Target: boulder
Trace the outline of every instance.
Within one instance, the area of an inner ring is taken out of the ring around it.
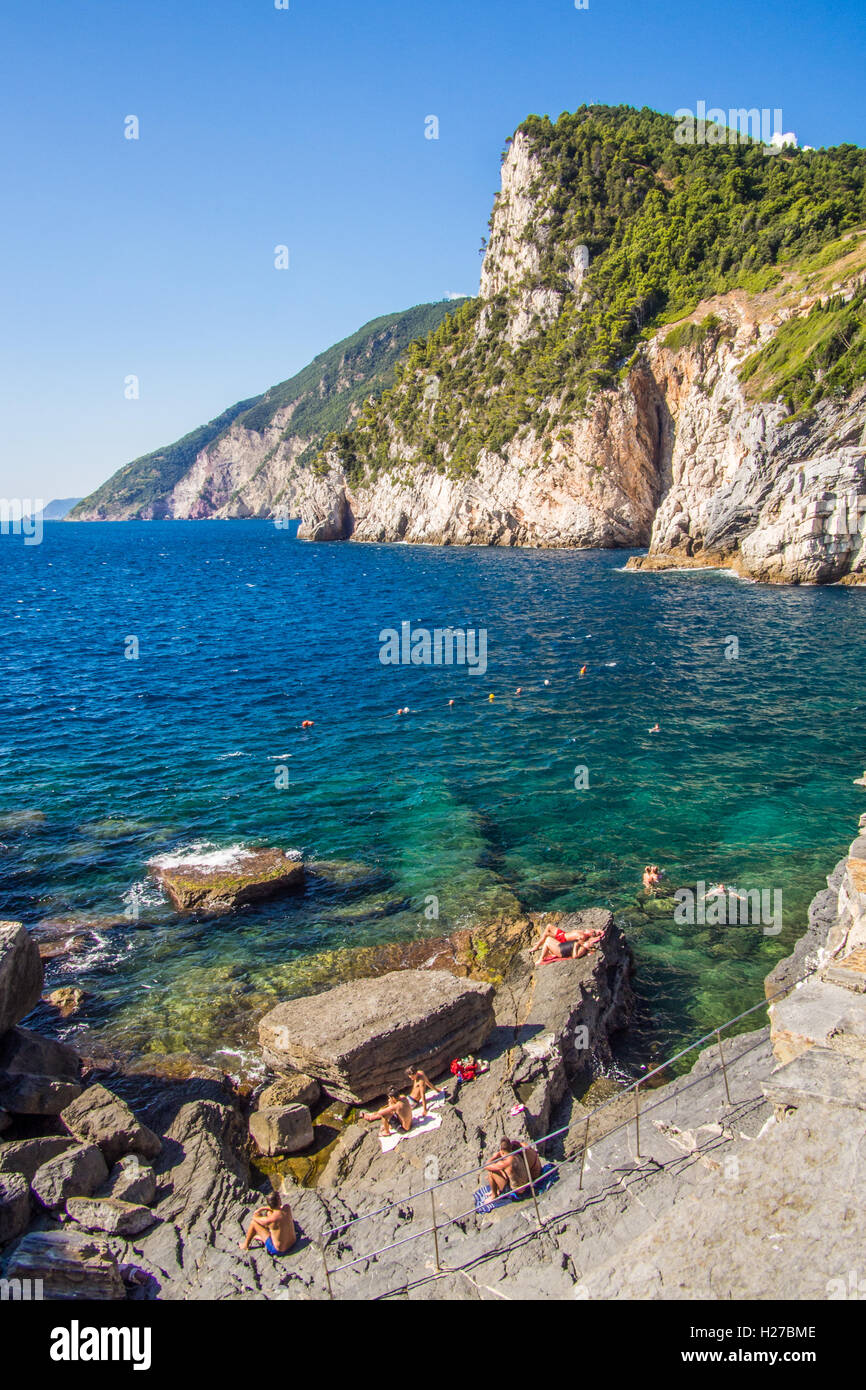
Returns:
[[[72,1197],[66,1201],[66,1212],[69,1217],[87,1230],[128,1237],[137,1235],[152,1226],[157,1219],[147,1206],[130,1202],[113,1197]]]
[[[410,1064],[420,1065],[433,1076],[447,1068],[453,1058],[482,1048],[494,1025],[493,988],[487,983],[457,978],[443,971],[405,970],[347,983],[319,995],[293,1000],[276,1006],[259,1023],[259,1037],[267,1063],[276,1070],[291,1069],[317,1076],[326,1092],[340,1100],[359,1104],[383,1094],[391,1084],[405,1085],[405,1068]]]
[[[535,929],[604,931],[600,948],[582,957],[541,964],[525,955],[524,962],[532,970],[521,999],[513,1062],[513,1083],[525,1107],[525,1119],[532,1135],[548,1132],[554,1110],[578,1076],[584,1084],[612,1063],[610,1036],[627,1024],[633,1005],[630,950],[609,909],[593,908],[574,913],[533,914]]]
[[[20,1174],[29,1184],[40,1167],[51,1159],[75,1147],[75,1140],[70,1137],[62,1136],[46,1136],[7,1142],[0,1146],[0,1174]]]
[[[21,1235],[29,1224],[31,1207],[29,1187],[27,1181],[17,1173],[0,1174],[0,1247]]]
[[[195,856],[167,856],[152,861],[149,867],[153,876],[166,892],[177,910],[184,913],[195,912],[221,913],[302,886],[306,872],[299,854],[274,848],[257,850],[239,848]]]
[[[296,1104],[311,1106],[316,1104],[321,1094],[321,1088],[317,1079],[302,1073],[294,1073],[278,1077],[261,1092],[257,1101],[259,1109]]]
[[[14,1114],[57,1115],[81,1093],[80,1058],[73,1048],[26,1029],[14,1027],[0,1039],[0,1106]]]
[[[306,1105],[291,1104],[286,1106],[273,1106],[258,1110],[250,1116],[249,1130],[261,1153],[268,1156],[291,1154],[309,1147],[315,1141],[310,1110]]]
[[[176,1223],[182,1232],[189,1232],[193,1227],[207,1229],[210,1239],[214,1230],[237,1218],[237,1206],[246,1200],[249,1192],[249,1171],[246,1129],[236,1108],[205,1100],[191,1102],[183,1106],[166,1132],[164,1148],[157,1169],[161,1185],[169,1189],[159,1202],[159,1214],[165,1220]]]
[[[55,1232],[35,1232],[23,1237],[6,1266],[5,1275],[7,1279],[42,1281],[42,1296],[47,1300],[120,1300],[125,1298],[125,1290],[117,1260],[105,1242],[74,1230],[64,1230]]]
[[[36,1172],[31,1183],[32,1190],[42,1205],[49,1210],[60,1208],[71,1197],[92,1195],[108,1176],[108,1170],[101,1149],[96,1144],[79,1144],[44,1163]]]
[[[37,946],[22,923],[3,921],[0,925],[0,1035],[8,1031],[31,1011],[39,1001],[43,980],[43,969]]]
[[[161,1139],[138,1120],[125,1102],[100,1083],[88,1088],[62,1112],[62,1120],[71,1133],[81,1141],[98,1144],[108,1165],[113,1165],[127,1154],[136,1153],[147,1159],[155,1159],[161,1151]]]
[[[148,1206],[152,1205],[156,1196],[156,1178],[153,1168],[142,1162],[137,1154],[129,1154],[114,1166],[104,1187],[97,1195],[116,1198],[125,1202]]]

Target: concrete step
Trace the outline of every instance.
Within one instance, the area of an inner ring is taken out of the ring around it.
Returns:
[[[797,1107],[805,1102],[817,1102],[822,1104],[866,1111],[866,1061],[840,1053],[834,1049],[816,1046],[774,1070],[763,1086],[765,1096],[773,1105]]]
[[[822,978],[826,981],[838,985],[856,993],[866,993],[866,947],[860,947],[828,965],[822,973]]]
[[[866,994],[846,988],[840,983],[812,977],[770,1008],[773,1051],[779,1063],[784,1064],[814,1046],[825,1047],[860,1058],[866,1058]]]

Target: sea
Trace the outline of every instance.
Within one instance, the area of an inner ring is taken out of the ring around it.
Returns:
[[[633,1073],[762,1000],[764,976],[804,930],[809,902],[852,839],[866,799],[854,782],[866,765],[866,590],[843,587],[765,587],[719,571],[627,572],[628,552],[301,543],[292,531],[263,521],[209,522],[46,523],[41,545],[0,535],[0,918],[74,931],[74,950],[46,962],[46,990],[73,984],[86,993],[80,1013],[52,1025],[59,1035],[133,1054],[190,1052],[239,1071],[253,1058],[257,1019],[275,1003],[358,975],[359,947],[405,946],[519,912],[612,908],[634,951],[638,1011],[620,1065]],[[152,877],[153,861],[278,846],[322,866],[302,891],[221,916],[178,917]],[[719,884],[769,893],[780,910],[771,919],[731,924],[681,919],[673,892]],[[475,664],[387,663],[388,633],[402,633],[456,629],[475,633]],[[651,862],[665,871],[661,893],[646,895],[641,872]]]

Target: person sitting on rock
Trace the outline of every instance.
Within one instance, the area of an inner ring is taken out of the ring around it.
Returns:
[[[530,1177],[534,1183],[540,1178],[542,1166],[537,1150],[529,1145],[522,1149],[518,1142],[503,1137],[497,1155],[484,1167],[489,1177],[492,1196],[494,1200],[502,1195],[507,1186],[514,1192],[522,1193],[529,1189]]]
[[[574,959],[581,958],[597,948],[603,937],[605,929],[579,929],[571,932],[546,926],[538,940],[531,949],[539,951],[539,963],[570,957]]]
[[[438,1093],[439,1088],[435,1087],[423,1070],[417,1067],[408,1067],[407,1075],[412,1083],[409,1098],[413,1103],[422,1105],[422,1116],[427,1116],[427,1105],[426,1100],[427,1092]]]
[[[391,1134],[392,1126],[396,1129],[408,1132],[412,1124],[412,1103],[406,1095],[400,1094],[394,1090],[389,1090],[387,1094],[387,1104],[375,1113],[362,1113],[361,1118],[368,1121],[381,1120],[380,1136],[386,1137]]]
[[[282,1256],[288,1253],[296,1242],[296,1231],[290,1205],[275,1190],[270,1193],[267,1205],[257,1208],[247,1230],[245,1240],[238,1245],[241,1250],[248,1251],[253,1243],[264,1243],[266,1251],[273,1256]]]

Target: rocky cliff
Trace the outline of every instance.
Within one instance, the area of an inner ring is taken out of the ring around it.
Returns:
[[[363,402],[392,383],[395,364],[412,341],[434,329],[453,305],[444,301],[377,318],[314,359],[303,371],[256,397],[241,401],[178,441],[125,465],[94,493],[76,503],[69,520],[193,519],[297,516],[297,494],[319,496],[317,472],[310,468],[329,432],[346,428],[359,412]]]
[[[332,449],[326,493],[303,498],[301,535],[313,539],[402,540],[432,543],[650,547],[636,566],[723,564],[760,580],[811,582],[861,577],[864,567],[866,395],[862,380],[866,246],[861,229],[847,232],[816,254],[794,251],[719,294],[699,296],[682,316],[668,312],[654,329],[651,312],[629,355],[606,385],[604,371],[577,374],[560,350],[564,378],[545,394],[529,395],[517,429],[506,419],[505,440],[492,439],[499,421],[491,405],[531,363],[537,379],[546,379],[537,363],[581,334],[575,325],[595,312],[602,286],[593,282],[592,256],[611,256],[586,213],[565,231],[556,218],[549,162],[527,133],[520,131],[505,157],[482,274],[480,299],[457,315],[464,324],[408,365],[399,384],[361,426],[348,460]],[[493,421],[468,470],[456,439],[449,437],[449,411],[464,435]],[[481,400],[469,397],[460,362],[482,373],[492,353],[500,359]],[[431,431],[419,437],[416,418],[404,421],[407,398],[429,417]],[[453,378],[456,396],[444,396]]]
[[[120,511],[86,501],[76,515],[297,516],[302,539],[650,548],[635,566],[726,565],[760,581],[858,582],[864,573],[866,402],[866,152],[852,147],[771,154],[748,143],[677,145],[672,118],[623,108],[586,108],[555,123],[531,116],[508,143],[476,300],[466,301],[401,353],[392,386],[361,399],[330,429],[320,453],[288,404],[265,423],[242,412],[197,450],[158,507]]]

